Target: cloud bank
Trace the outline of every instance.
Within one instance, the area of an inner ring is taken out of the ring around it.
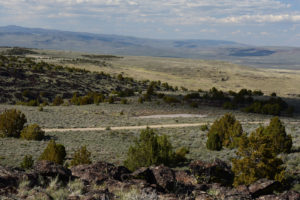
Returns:
[[[285,29],[285,33],[295,32],[296,36],[298,29],[292,30],[292,26],[300,24],[300,3],[293,0],[46,0],[0,0],[0,25],[17,24],[17,25],[36,26],[48,28],[69,29],[79,31],[117,33],[132,34],[140,36],[156,37],[194,37],[198,35],[216,37],[221,34],[223,37],[233,35],[243,35],[247,32],[267,33],[279,29]],[[258,34],[262,37],[267,36],[270,38],[270,34]],[[204,30],[215,30],[213,31],[202,31]]]

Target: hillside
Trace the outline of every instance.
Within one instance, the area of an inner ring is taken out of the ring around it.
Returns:
[[[270,94],[275,91],[279,96],[294,98],[300,95],[300,71],[296,70],[272,69],[259,69],[231,63],[232,62],[201,60],[178,58],[167,58],[143,56],[124,56],[120,57],[97,54],[89,54],[85,52],[74,52],[49,50],[31,49],[24,53],[24,49],[20,52],[13,52],[17,49],[4,48],[0,48],[1,53],[6,55],[8,50],[13,55],[19,55],[29,57],[38,62],[42,61],[47,63],[80,69],[84,69],[95,72],[104,72],[116,76],[122,72],[125,76],[133,77],[137,80],[141,81],[146,80],[167,82],[171,85],[180,87],[182,86],[191,90],[208,90],[214,87],[227,91],[231,90],[238,91],[244,88],[255,90],[261,90],[266,94]]]
[[[85,95],[91,92],[95,92],[103,94],[103,95],[108,94],[113,91],[120,91],[128,89],[135,91],[146,88],[146,84],[137,82],[133,79],[129,79],[113,77],[108,74],[102,73],[93,73],[83,70],[72,68],[64,68],[61,66],[48,64],[44,62],[36,62],[30,58],[18,57],[12,57],[0,56],[0,78],[1,82],[0,89],[1,94],[0,99],[0,103],[15,103],[19,101],[24,101],[26,102],[37,99],[41,102],[52,102],[56,96],[60,96],[63,98],[71,98],[75,92],[79,95]]]
[[[59,50],[63,50],[104,54],[139,56],[145,56],[187,58],[198,59],[221,60],[233,62],[239,64],[262,68],[293,69],[300,69],[299,60],[300,48],[288,47],[258,47],[229,41],[215,40],[163,40],[142,38],[114,35],[83,33],[44,29],[32,28],[27,28],[15,26],[7,26],[5,27],[0,27],[0,46],[15,46],[31,48],[37,48]]]

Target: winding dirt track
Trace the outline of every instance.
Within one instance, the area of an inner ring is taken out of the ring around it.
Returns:
[[[203,123],[194,123],[174,124],[170,124],[152,125],[132,126],[125,126],[113,127],[109,127],[110,130],[131,130],[144,129],[148,127],[151,128],[172,128],[191,127],[195,127],[207,124],[207,122]],[[98,131],[102,131],[107,130],[107,128],[101,127],[97,127],[93,128],[64,128],[42,129],[46,132],[77,132]],[[269,122],[269,120],[265,121],[261,121],[245,122],[240,122],[243,124],[268,124]],[[285,122],[285,124],[300,124],[300,121],[294,121],[292,122]]]

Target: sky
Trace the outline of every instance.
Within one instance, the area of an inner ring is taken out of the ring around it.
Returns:
[[[164,39],[203,39],[226,40],[255,45],[288,46],[296,46],[300,47],[300,0],[168,0],[58,0],[0,0],[0,26],[15,25],[27,27],[42,28],[82,32],[123,35],[147,38]]]

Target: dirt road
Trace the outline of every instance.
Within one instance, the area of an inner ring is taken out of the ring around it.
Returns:
[[[84,128],[64,128],[42,129],[46,132],[74,132],[78,131],[82,132],[91,131],[103,131],[108,129],[111,130],[131,130],[144,129],[148,127],[151,128],[172,128],[191,127],[195,127],[207,124],[208,123],[185,123],[183,124],[170,124],[152,125],[132,126],[128,126],[110,127],[106,127]],[[247,122],[240,122],[243,124],[268,124],[269,122],[269,120],[265,121],[261,121]],[[285,124],[300,124],[300,121],[295,121],[293,122],[285,122]]]

